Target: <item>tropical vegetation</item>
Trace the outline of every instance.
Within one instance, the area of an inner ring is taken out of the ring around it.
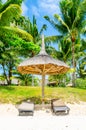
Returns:
[[[68,0],[62,0],[60,1],[60,5],[61,15],[55,14],[54,15],[54,20],[53,20],[48,16],[44,16],[44,17],[57,31],[57,33],[60,32],[60,35],[58,36],[54,36],[54,40],[52,36],[51,35],[51,40],[56,42],[55,37],[59,39],[57,39],[60,44],[61,48],[61,53],[63,53],[63,55],[61,55],[64,61],[66,60],[69,61],[69,57],[71,59],[70,64],[71,67],[73,67],[72,79],[72,83],[74,87],[75,85],[76,71],[77,65],[78,67],[78,62],[76,62],[82,59],[80,58],[85,58],[86,50],[85,39],[84,40],[83,35],[85,35],[86,31],[85,29],[86,25],[86,0]],[[84,46],[85,48],[83,48],[83,43],[84,41]],[[85,61],[84,68],[86,64],[86,62]],[[78,52],[78,56],[77,54]],[[83,70],[84,72],[84,69]]]
[[[86,30],[86,0],[60,0],[59,4],[60,10],[60,15],[56,14],[54,14],[54,19],[53,19],[48,16],[44,16],[45,19],[55,28],[57,32],[57,36],[45,36],[46,48],[46,52],[47,50],[48,54],[57,59],[63,60],[65,62],[72,68],[67,74],[63,75],[50,76],[48,81],[55,81],[57,82],[57,86],[66,86],[72,79],[72,86],[77,86],[80,88],[86,88],[85,80],[86,78],[86,42],[85,38]],[[40,51],[41,41],[41,34],[45,31],[46,31],[48,27],[49,26],[44,23],[40,30],[39,29],[37,25],[37,20],[35,16],[33,15],[32,21],[28,18],[24,16],[23,17],[21,11],[22,13],[21,5],[24,0],[8,0],[4,3],[2,3],[2,0],[0,0],[0,67],[2,71],[0,78],[1,81],[4,81],[5,84],[10,85],[12,84],[12,80],[16,78],[18,82],[17,84],[26,85],[30,86],[32,81],[32,85],[33,87],[35,82],[36,86],[37,84],[37,78],[34,79],[34,83],[33,84],[33,76],[28,74],[24,75],[20,74],[17,70],[17,67],[19,63],[23,60],[28,57],[31,57],[35,55]],[[59,45],[57,50],[50,44],[51,42]],[[80,86],[79,81],[80,83],[84,82],[84,86],[82,87],[82,85]]]
[[[26,55],[30,56],[34,50],[35,53],[39,51],[39,47],[34,44],[33,40],[33,36],[25,31],[26,30],[21,29],[17,26],[13,23],[15,23],[15,19],[13,18],[20,18],[21,14],[21,10],[20,5],[22,2],[21,0],[18,2],[19,1],[15,1],[15,2],[11,0],[12,1],[8,1],[4,4],[3,5],[0,1],[0,61],[1,67],[3,71],[3,77],[6,81],[8,85],[11,84],[12,78],[13,78],[13,74],[18,73],[14,71],[16,71],[16,68],[19,63],[19,61],[22,59],[19,57],[25,57]]]

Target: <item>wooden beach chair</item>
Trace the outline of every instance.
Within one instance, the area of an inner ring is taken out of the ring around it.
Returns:
[[[53,113],[57,115],[65,115],[69,114],[69,112],[70,108],[67,106],[65,104],[62,100],[63,99],[52,99],[51,102],[51,108]]]
[[[29,115],[33,116],[34,112],[34,103],[32,102],[23,102],[18,106],[19,116],[29,116]]]

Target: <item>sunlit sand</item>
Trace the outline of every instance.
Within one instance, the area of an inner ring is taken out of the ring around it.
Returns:
[[[69,115],[61,116],[57,116],[53,114],[52,113],[50,109],[36,110],[34,111],[34,115],[32,116],[18,116],[18,114],[19,114],[17,109],[14,105],[10,104],[1,104],[0,107],[0,130],[86,130],[86,102],[80,102],[80,104],[75,103],[73,104],[67,104],[70,108],[70,110]]]

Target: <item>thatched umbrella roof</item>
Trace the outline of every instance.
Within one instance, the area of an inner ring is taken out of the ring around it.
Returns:
[[[57,60],[48,55],[45,50],[44,37],[43,35],[42,38],[42,48],[39,54],[31,58],[28,58],[21,63],[20,64],[18,67],[18,71],[23,74],[35,74],[42,75],[42,98],[44,98],[44,87],[45,75],[51,75],[64,73],[68,71],[69,69],[69,68],[63,61]]]
[[[18,71],[22,73],[23,74],[27,74],[25,73],[30,74],[35,74],[42,75],[42,74],[46,75],[50,75],[59,74],[67,72],[69,68],[64,62],[53,58],[46,53],[44,43],[44,38],[42,38],[42,48],[39,54],[31,58],[28,58],[21,63],[20,64],[18,67]]]

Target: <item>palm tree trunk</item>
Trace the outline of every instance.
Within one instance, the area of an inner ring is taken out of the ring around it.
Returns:
[[[10,61],[9,63],[8,74],[8,78],[9,82],[8,80],[8,85],[11,85],[12,81],[11,77],[12,79],[12,70],[13,66],[11,65],[13,65],[13,61]]]
[[[25,86],[28,86],[28,81],[26,80],[25,82]]]
[[[74,56],[75,53],[74,42],[72,42],[72,63],[74,71],[72,74],[72,84],[74,88],[75,86],[75,54]]]
[[[32,86],[34,86],[34,77],[32,73]],[[35,55],[33,51],[32,52],[32,57],[36,56]]]
[[[5,71],[5,67],[3,63],[2,65],[4,74],[5,79],[8,85],[9,80],[8,82],[8,78]]]

